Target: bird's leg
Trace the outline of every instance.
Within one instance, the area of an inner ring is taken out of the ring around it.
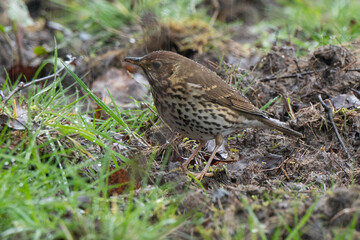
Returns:
[[[185,170],[185,171],[189,171],[187,167],[188,167],[189,164],[199,151],[204,145],[205,145],[206,141],[201,140],[199,145],[198,146],[186,161],[186,162],[182,164],[184,165],[182,165]]]
[[[212,173],[208,173],[208,171],[213,160],[217,152],[217,151],[222,144],[223,142],[223,136],[220,134],[215,136],[215,144],[216,144],[214,149],[210,157],[210,158],[207,163],[203,170],[199,173],[195,174],[192,175],[196,176],[194,177],[201,181],[204,176],[211,176],[214,174]]]

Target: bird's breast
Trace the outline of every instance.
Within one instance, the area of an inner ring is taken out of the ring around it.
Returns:
[[[154,101],[156,107],[163,120],[174,130],[180,133],[185,137],[198,140],[209,140],[214,138],[214,136],[219,134],[226,136],[239,129],[240,123],[246,120],[245,117],[230,109],[209,101],[204,96],[199,89],[193,88],[186,88],[178,85],[167,89],[165,94],[159,94],[153,93]]]

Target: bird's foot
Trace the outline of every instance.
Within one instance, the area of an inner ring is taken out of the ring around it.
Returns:
[[[188,170],[187,169],[187,173],[191,175],[195,178],[199,180],[200,181],[202,180],[204,176],[210,177],[214,175],[215,174],[203,171],[199,173],[192,172]]]

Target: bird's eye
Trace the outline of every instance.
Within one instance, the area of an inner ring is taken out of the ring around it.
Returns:
[[[152,63],[152,68],[156,70],[160,68],[161,67],[161,63],[157,61],[156,61]]]

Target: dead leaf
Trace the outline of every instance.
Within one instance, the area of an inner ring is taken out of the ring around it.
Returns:
[[[17,130],[22,130],[26,129],[26,124],[28,120],[28,111],[26,106],[24,105],[20,105],[15,108],[14,116],[9,122],[8,120],[7,126],[12,129]]]
[[[360,100],[354,95],[350,93],[348,94],[343,94],[335,96],[330,99],[336,111],[337,110],[343,108],[351,109],[360,107]]]
[[[117,187],[113,188],[109,190],[110,195],[116,194],[120,195],[119,194],[123,193],[123,191],[129,187],[129,183],[131,179],[131,176],[129,171],[125,169],[120,169],[116,171],[109,176],[108,184],[109,186],[114,185],[120,185]],[[134,188],[139,189],[140,187],[140,185],[137,181]]]

